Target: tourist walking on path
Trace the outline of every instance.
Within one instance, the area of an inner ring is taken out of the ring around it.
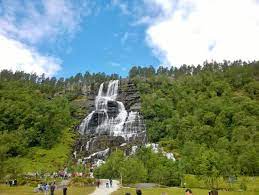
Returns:
[[[109,188],[109,181],[106,181],[106,188]]]
[[[110,187],[112,187],[112,179],[111,178],[109,179]]]
[[[99,189],[100,184],[100,180],[98,179],[96,183],[96,184]]]

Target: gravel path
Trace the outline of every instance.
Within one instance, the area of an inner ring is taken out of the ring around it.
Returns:
[[[109,195],[113,192],[117,190],[119,187],[119,182],[117,180],[113,180],[113,182],[111,183],[113,183],[112,187],[106,188],[106,182],[110,183],[109,182],[109,180],[107,179],[101,179],[101,181],[100,179],[101,183],[98,189],[96,186],[96,190],[91,194],[89,195]]]

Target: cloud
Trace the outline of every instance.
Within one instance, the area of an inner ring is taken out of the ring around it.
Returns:
[[[43,74],[44,72],[47,76],[51,76],[56,72],[61,69],[60,63],[61,65],[61,63],[60,59],[49,56],[44,56],[28,46],[17,41],[12,39],[10,39],[0,34],[0,53],[1,57],[0,62],[0,70],[6,69],[14,71],[24,71],[28,73],[35,73],[39,75]]]
[[[112,8],[113,6],[117,7],[121,10],[122,14],[127,15],[131,14],[131,12],[130,12],[128,4],[124,1],[120,0],[111,0],[111,4]]]
[[[110,62],[110,65],[113,67],[120,67],[122,65],[116,62]]]
[[[86,8],[86,2],[79,5],[71,3],[74,1],[64,0],[43,0],[41,1],[3,1],[1,5],[2,7],[3,13],[0,19],[0,33],[10,36],[19,40],[25,41],[33,44],[41,41],[45,41],[56,40],[59,36],[64,35],[69,36],[73,36],[75,32],[79,29],[82,16],[89,13],[88,9],[83,9]]]
[[[80,31],[80,25],[83,16],[90,14],[89,2],[85,0],[76,1],[68,0],[52,0],[24,1],[14,0],[12,1],[1,1],[0,6],[0,50],[1,54],[0,63],[0,69],[22,70],[26,72],[35,72],[38,74],[44,73],[50,76],[54,74],[61,69],[61,60],[50,55],[42,54],[37,48],[43,45],[46,47],[53,46],[58,47],[59,43],[63,42],[72,38],[79,29]]]
[[[128,69],[127,68],[122,66],[120,63],[116,62],[110,62],[109,65],[113,67],[121,69],[123,71],[127,71]]]
[[[129,37],[129,33],[127,32],[125,32],[122,37],[121,40],[122,45],[123,44],[127,41]]]
[[[143,0],[146,11],[139,15],[139,19],[134,23],[139,24],[147,23],[146,36],[146,40],[156,57],[160,59],[161,63],[171,66],[179,66],[183,64],[192,64],[196,65],[201,64],[206,60],[215,60],[219,61],[226,60],[259,60],[259,8],[258,1],[254,0],[219,0],[215,1],[201,0],[191,1],[193,0]]]

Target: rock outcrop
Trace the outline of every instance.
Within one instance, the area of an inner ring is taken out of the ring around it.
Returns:
[[[75,146],[75,157],[83,162],[87,161],[96,162],[105,159],[111,151],[117,148],[123,149],[126,153],[130,153],[131,147],[133,145],[141,145],[146,143],[146,128],[140,111],[141,107],[140,99],[140,95],[134,83],[127,79],[122,79],[124,80],[106,82],[101,85],[98,91],[93,91],[88,94],[88,99],[86,107],[88,108],[89,112],[86,118],[82,122],[78,129],[80,135]]]

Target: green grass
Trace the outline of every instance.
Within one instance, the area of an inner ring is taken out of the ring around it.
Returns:
[[[246,185],[247,189],[246,191],[259,191],[259,177],[255,177],[241,176],[237,178],[237,180],[232,183],[230,183],[225,180],[221,177],[222,178],[218,178],[216,188],[219,189],[228,189],[228,191],[239,191],[241,187],[242,182],[243,183]],[[184,180],[185,183],[187,188],[198,188],[207,189],[208,187],[206,184],[206,180],[205,178],[201,178],[194,175],[185,175]]]
[[[184,195],[185,189],[181,188],[151,188],[149,189],[142,189],[142,194],[145,195],[161,195],[163,192],[167,194],[164,195]],[[219,195],[259,195],[259,192],[233,192],[223,191],[219,191]],[[127,192],[129,192],[132,194],[130,195],[134,195],[136,194],[135,190],[137,190],[134,188],[120,188],[119,190],[111,194],[114,195],[123,195]],[[192,189],[194,195],[208,195],[208,191],[210,190],[200,189]]]
[[[35,188],[28,186],[24,186],[10,187],[6,185],[0,185],[0,195],[44,195],[44,193],[34,193],[33,190]],[[68,187],[68,189],[67,193],[73,195],[87,195],[94,191],[95,189],[95,187]],[[55,190],[55,195],[62,195],[62,190],[57,190],[56,192]]]

